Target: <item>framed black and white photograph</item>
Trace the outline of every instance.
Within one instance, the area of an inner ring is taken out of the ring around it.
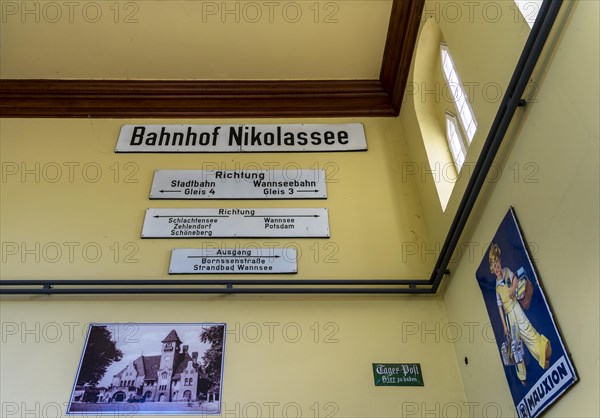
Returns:
[[[114,415],[118,413],[152,414],[157,415],[217,415],[221,413],[222,386],[226,323],[176,323],[170,324],[108,323],[90,325],[67,410],[69,415]]]

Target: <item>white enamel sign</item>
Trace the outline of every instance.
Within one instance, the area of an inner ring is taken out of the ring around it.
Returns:
[[[367,147],[363,124],[358,123],[346,124],[243,125],[124,125],[121,129],[115,152],[140,153],[196,153],[225,152],[316,152],[339,151],[366,151]]]
[[[222,199],[323,199],[327,198],[324,170],[159,170],[155,172],[150,195],[150,199],[192,199],[199,200]]]
[[[230,249],[173,249],[170,263],[169,274],[264,274],[287,273],[297,273],[297,260],[295,248],[258,248],[246,249],[232,248]]]
[[[330,237],[327,208],[314,208],[246,209],[234,208],[206,209],[147,209],[142,230],[142,238],[182,238],[241,237],[323,237]]]

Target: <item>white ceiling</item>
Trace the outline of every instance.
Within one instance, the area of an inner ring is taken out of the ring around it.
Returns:
[[[73,6],[68,6],[69,2],[12,2],[9,10],[4,7],[0,31],[0,76],[5,79],[141,79],[227,80],[298,79],[378,79],[392,4],[391,0],[294,1],[188,1],[144,0],[140,1],[115,1],[78,2]]]

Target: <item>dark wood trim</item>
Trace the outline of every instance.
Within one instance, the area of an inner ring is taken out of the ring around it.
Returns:
[[[387,35],[380,75],[380,81],[390,98],[395,114],[399,114],[409,73],[413,55],[416,46],[418,33],[425,0],[394,0]]]
[[[380,80],[264,81],[153,81],[129,80],[0,80],[0,117],[96,117],[117,118],[158,117],[162,118],[193,117],[336,117],[371,116],[396,116],[399,112],[419,26],[424,0],[393,0],[392,10],[382,65]]]
[[[389,97],[378,81],[270,81],[258,82],[238,81],[129,81],[113,80],[109,81],[91,80],[72,81],[32,80],[0,80],[1,101],[0,114],[7,117],[216,117],[246,117],[345,116],[389,116],[393,113]]]

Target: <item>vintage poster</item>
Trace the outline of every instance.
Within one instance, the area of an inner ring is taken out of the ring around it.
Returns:
[[[90,325],[69,403],[67,414],[90,416],[133,414],[174,415],[217,415],[221,413],[221,399],[226,325],[217,323],[129,324],[110,323]]]
[[[578,380],[577,375],[556,324],[518,225],[514,211],[511,207],[500,225],[487,250],[475,274],[483,296],[503,364],[506,377],[519,418],[536,417]]]

